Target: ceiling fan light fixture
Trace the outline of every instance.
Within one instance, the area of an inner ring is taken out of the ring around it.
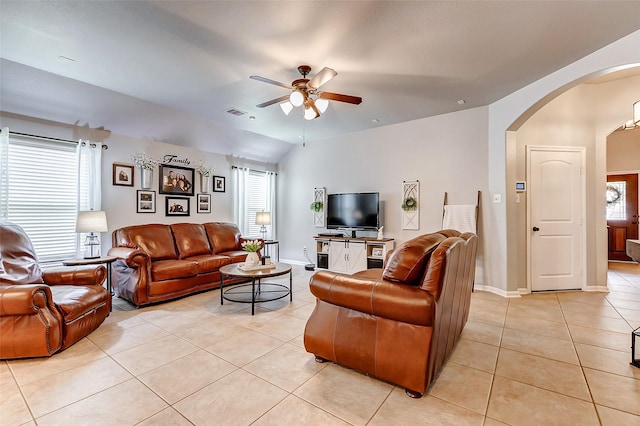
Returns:
[[[329,104],[329,101],[326,99],[320,98],[315,101],[315,104],[318,109],[320,113],[324,113],[327,109]]]
[[[291,94],[289,100],[292,105],[296,107],[301,106],[304,102],[305,97],[304,96],[299,90],[294,90]]]
[[[306,109],[305,108],[304,117],[307,120],[312,120],[316,118],[316,115],[314,111],[310,108]]]
[[[285,115],[287,115],[287,117],[292,110],[294,108],[291,102],[287,101],[288,102],[281,103],[280,106]]]

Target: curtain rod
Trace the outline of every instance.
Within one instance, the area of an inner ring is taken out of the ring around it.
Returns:
[[[230,167],[233,169],[245,169],[256,172],[267,173],[272,173],[276,175],[279,173],[267,170],[259,170],[248,167],[245,167],[237,166],[234,165]]]
[[[17,132],[9,131],[9,135],[15,135],[29,137],[43,140],[60,142],[77,145],[79,143],[85,144],[85,142],[81,140],[79,141],[75,141],[64,139],[49,137],[36,135]],[[103,144],[102,147],[103,150],[107,150],[109,145]]]

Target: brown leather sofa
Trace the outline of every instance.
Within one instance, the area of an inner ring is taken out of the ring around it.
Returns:
[[[6,222],[0,222],[0,358],[4,359],[49,356],[72,345],[100,326],[110,312],[111,297],[102,284],[106,277],[105,265],[52,268],[41,272],[32,244],[21,226]]]
[[[115,230],[112,234],[112,246],[107,255],[118,257],[112,267],[112,285],[115,293],[139,307],[172,299],[218,287],[221,283],[219,270],[222,266],[233,263],[244,262],[247,252],[243,250],[241,244],[245,241],[236,225],[222,222],[212,222],[203,224],[183,223],[169,225],[165,224],[150,224],[130,226]],[[236,279],[225,280],[225,284],[240,281]]]
[[[315,308],[307,322],[304,335],[304,344],[307,351],[315,354],[318,362],[329,360],[404,387],[409,396],[420,397],[434,379],[453,350],[467,320],[474,277],[477,242],[477,235],[470,233],[461,234],[453,230],[445,230],[408,240],[390,254],[383,269],[372,269],[349,275],[324,271],[316,272],[310,280],[310,289],[317,299]]]

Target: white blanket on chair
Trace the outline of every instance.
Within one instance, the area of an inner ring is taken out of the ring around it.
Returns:
[[[444,214],[442,228],[445,229],[455,229],[462,233],[467,232],[477,233],[476,220],[476,205],[444,205]]]

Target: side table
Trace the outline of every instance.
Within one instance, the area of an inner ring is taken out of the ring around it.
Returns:
[[[272,259],[273,262],[279,262],[279,241],[277,240],[264,240],[265,253],[263,254],[270,256],[271,256],[271,247],[269,246],[275,245],[277,250],[277,259],[275,260]]]
[[[103,257],[88,259],[80,258],[74,259],[70,259],[63,261],[63,265],[68,266],[94,265],[101,264],[106,264],[107,273],[106,282],[107,286],[107,290],[111,296],[113,296],[111,278],[111,264],[117,260],[117,257],[111,256],[103,256]]]

